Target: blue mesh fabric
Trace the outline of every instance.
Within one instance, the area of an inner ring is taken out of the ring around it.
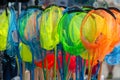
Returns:
[[[110,65],[115,65],[120,64],[120,43],[119,43],[110,54],[109,54],[105,57],[105,61]]]
[[[17,29],[16,16],[15,12],[13,8],[10,8],[10,13],[7,15],[11,16],[9,18],[9,28],[7,42],[7,47],[6,45],[7,54],[12,57],[16,55],[18,51],[17,52],[18,48],[17,50],[18,46],[18,42],[17,31],[16,27]],[[16,35],[16,36],[15,37],[15,35]]]

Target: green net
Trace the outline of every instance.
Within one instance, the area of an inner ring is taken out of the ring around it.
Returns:
[[[59,25],[58,31],[60,40],[63,45],[64,50],[67,52],[68,52],[73,55],[79,55],[79,54],[84,52],[85,50],[85,49],[80,39],[80,26],[82,21],[84,17],[87,13],[83,12],[70,12],[72,13],[68,13],[64,14],[64,15],[61,19]]]

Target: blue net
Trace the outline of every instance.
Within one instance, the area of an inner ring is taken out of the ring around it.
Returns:
[[[106,63],[108,63],[110,65],[115,65],[120,64],[120,44],[118,44],[111,53],[106,56],[105,59]]]
[[[39,34],[38,25],[38,19],[40,16],[42,12],[42,10],[35,8],[29,8],[29,9],[22,11],[21,15],[19,17],[18,22],[19,28],[18,26],[18,31],[20,39],[25,45],[29,46],[30,49],[33,57],[34,57],[34,61],[35,60],[39,61],[37,60],[41,59],[40,53],[39,49],[40,50]]]
[[[17,31],[16,27],[17,27],[16,19],[16,15],[14,9],[12,8],[10,8],[10,11],[8,15],[9,15],[9,27],[7,41],[6,50],[8,55],[12,57],[16,55],[18,51],[17,52],[18,48],[18,42]]]

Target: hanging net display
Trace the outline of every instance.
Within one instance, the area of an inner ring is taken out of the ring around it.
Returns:
[[[112,16],[110,12],[109,13],[106,9],[98,8],[100,9],[92,10],[90,11],[84,19],[82,23],[81,30],[81,39],[84,45],[87,49],[88,50],[88,54],[83,54],[85,55],[81,57],[86,58],[84,57],[88,56],[87,59],[90,58],[91,64],[92,66],[97,64],[99,60],[100,61],[103,61],[104,57],[114,48],[115,44],[113,38],[115,38],[116,34],[115,32],[116,30],[116,26],[115,17]]]
[[[116,29],[117,36],[119,39],[118,38],[118,43],[115,47],[113,51],[105,57],[105,61],[110,65],[115,65],[120,64],[120,34],[119,36],[120,32],[120,11],[116,8],[110,8],[110,11],[114,14],[116,18],[116,23],[117,21],[116,25],[117,23],[117,31]]]
[[[59,39],[57,31],[58,25],[59,22],[61,17],[62,17],[62,9],[59,7],[55,6],[51,6],[47,8],[46,8],[44,12],[43,12],[41,16],[39,28],[40,30],[40,43],[41,47],[47,50],[51,50],[51,49],[55,48],[55,46],[59,43]]]
[[[23,48],[27,47],[25,48],[29,48],[32,54],[33,57],[34,55],[34,59],[38,61],[40,58],[41,60],[40,51],[39,52],[40,48],[39,35],[38,25],[38,22],[37,21],[38,17],[41,17],[37,15],[41,15],[42,12],[43,11],[36,8],[30,8],[28,9],[24,11],[23,10],[20,16],[19,15],[18,24],[19,25],[18,30],[19,36],[22,42],[21,44],[23,45]],[[29,61],[31,61],[31,56],[28,56],[29,58]],[[26,51],[24,49],[23,50],[24,51],[22,54],[26,52]],[[23,57],[21,58],[26,58],[27,57]],[[23,59],[25,60],[27,59]],[[27,46],[24,46],[25,45]],[[27,56],[26,54],[25,55]]]
[[[79,54],[84,52],[85,50],[85,48],[82,43],[80,39],[80,26],[82,21],[84,17],[87,13],[83,12],[78,10],[79,11],[69,11],[64,14],[59,23],[58,34],[59,32],[59,37],[65,51],[68,52],[73,55],[79,55]]]

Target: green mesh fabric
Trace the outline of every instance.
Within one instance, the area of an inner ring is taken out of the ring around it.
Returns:
[[[71,12],[73,13],[68,13],[64,14],[64,15],[61,19],[59,25],[58,31],[60,40],[63,45],[64,50],[67,52],[68,52],[73,55],[79,55],[79,54],[84,52],[85,50],[85,49],[80,39],[80,26],[83,19],[86,14],[87,13],[81,12]]]

